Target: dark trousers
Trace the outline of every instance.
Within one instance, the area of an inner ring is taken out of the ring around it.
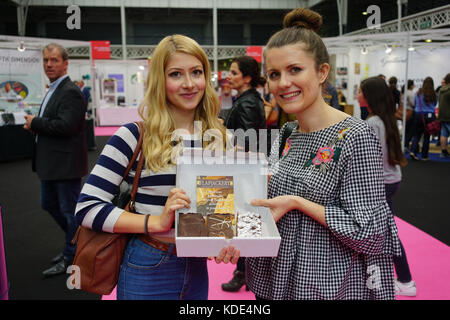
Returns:
[[[414,134],[414,125],[415,117],[414,112],[413,114],[409,120],[407,122],[406,120],[405,133],[404,147],[409,149],[409,146],[411,141]]]
[[[437,119],[433,113],[416,113],[414,116],[414,134],[412,140],[411,152],[417,155],[419,151],[419,142],[423,134],[423,141],[421,153],[422,158],[428,158],[430,140],[430,136],[425,130],[425,125]]]
[[[64,258],[69,262],[72,262],[76,251],[76,246],[71,243],[78,227],[75,217],[75,209],[81,189],[81,178],[76,179],[48,181],[50,180],[41,180],[41,207],[49,213],[58,225],[65,233],[65,245],[63,251]]]
[[[407,259],[406,253],[401,241],[399,239],[401,250],[401,256],[393,256],[394,267],[397,275],[397,280],[403,283],[410,282],[412,279]],[[399,188],[400,182],[392,184],[385,184],[386,198],[388,204],[390,208],[391,213],[393,214],[393,200],[392,202],[393,197]]]

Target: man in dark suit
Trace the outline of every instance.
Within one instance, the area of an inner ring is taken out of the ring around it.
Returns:
[[[75,220],[74,211],[81,188],[82,177],[87,174],[87,152],[85,132],[85,120],[86,106],[81,91],[70,79],[67,74],[68,62],[68,55],[65,48],[53,43],[46,46],[43,51],[44,70],[50,81],[50,87],[42,104],[38,115],[26,115],[24,128],[35,134],[35,144],[33,156],[32,167],[41,181],[41,205],[44,210],[48,211],[65,233],[65,246],[62,252],[53,259],[54,266],[42,272],[47,277],[65,273],[68,266],[72,263],[76,248],[71,242],[78,227]]]

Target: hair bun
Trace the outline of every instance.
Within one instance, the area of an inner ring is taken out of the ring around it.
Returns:
[[[286,28],[297,27],[310,29],[316,32],[319,30],[323,22],[321,15],[316,12],[309,9],[298,8],[289,12],[284,18],[283,23],[283,27]]]

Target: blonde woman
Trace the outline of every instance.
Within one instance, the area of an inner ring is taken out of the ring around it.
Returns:
[[[175,187],[176,171],[173,159],[176,142],[172,141],[172,136],[176,129],[186,133],[177,145],[211,147],[199,137],[194,136],[194,121],[201,125],[201,137],[207,130],[214,129],[225,136],[225,129],[218,121],[219,103],[210,80],[210,67],[205,53],[195,41],[182,35],[172,35],[163,39],[156,48],[150,66],[146,94],[140,108],[140,114],[144,121],[145,130],[143,140],[142,152],[145,158],[145,168],[142,172],[136,198],[136,214],[128,212],[114,206],[111,202],[135,148],[139,134],[139,127],[133,123],[122,126],[109,140],[85,184],[82,190],[77,207],[76,214],[79,223],[86,227],[107,232],[135,234],[129,242],[123,258],[117,289],[117,299],[208,299],[208,279],[206,258],[181,258],[176,256],[174,226],[174,211],[185,207],[189,208],[190,200],[184,191]],[[216,258],[216,262],[236,262],[239,256],[239,251],[230,246],[221,251]],[[132,181],[134,174],[132,168],[127,181]],[[144,218],[149,213],[148,221]]]

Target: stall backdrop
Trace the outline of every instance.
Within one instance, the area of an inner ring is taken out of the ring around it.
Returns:
[[[397,77],[398,81],[397,87],[400,91],[405,79],[406,53],[406,48],[394,48],[390,54],[386,54],[384,50],[370,51],[365,55],[361,54],[360,48],[350,48],[347,53],[341,53],[336,55],[336,68],[347,67],[346,74],[336,75],[336,83],[337,87],[342,83],[346,83],[347,89],[343,90],[349,104],[354,104],[354,116],[360,117],[359,105],[356,98],[357,90],[361,81],[368,77],[384,74],[387,80],[392,76]],[[420,88],[425,77],[431,77],[434,81],[435,88],[441,85],[441,81],[450,70],[448,62],[450,58],[450,48],[435,48],[433,49],[420,49],[413,51],[408,51],[409,56],[408,69],[408,79],[414,80],[415,84],[415,92]],[[345,72],[341,69],[344,74]]]
[[[42,63],[42,53],[38,50],[27,50],[22,52],[15,49],[0,49],[0,108],[6,112],[16,112],[28,107],[38,107],[42,101],[45,87],[43,76]]]
[[[125,105],[129,106],[138,105],[142,100],[144,96],[145,83],[147,74],[148,64],[147,60],[96,60],[95,63],[99,101],[102,99],[101,94],[101,79],[113,78],[117,80],[117,97],[121,96],[125,98]],[[84,76],[91,73],[91,68],[89,60],[70,60],[69,63],[68,73],[72,80],[80,80]],[[95,81],[91,76],[91,80],[86,82],[88,86],[92,86],[92,81]]]

